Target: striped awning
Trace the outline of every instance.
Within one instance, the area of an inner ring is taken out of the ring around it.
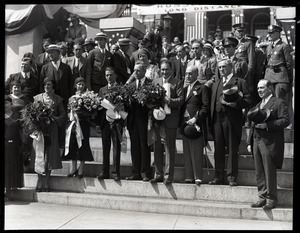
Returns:
[[[60,5],[48,4],[25,4],[23,5],[5,5],[5,30],[7,35],[11,35],[18,34],[28,31],[34,28],[43,22],[51,28],[54,28],[55,24],[59,24],[63,17],[67,17],[72,13],[77,14],[84,23],[91,27],[95,28],[99,28],[99,20],[102,18],[109,18],[120,17],[124,11],[128,4],[64,4]]]

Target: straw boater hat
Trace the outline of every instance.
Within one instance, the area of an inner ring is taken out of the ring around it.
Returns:
[[[164,120],[166,116],[166,113],[162,107],[158,108],[160,109],[154,109],[153,111],[153,115],[156,120]]]
[[[270,109],[266,108],[260,109],[260,108],[256,106],[249,110],[249,112],[247,114],[248,119],[256,124],[262,123],[266,121],[270,115],[271,112]]]
[[[94,40],[105,39],[107,40],[107,34],[102,32],[98,33],[97,33],[94,39]]]
[[[61,49],[60,46],[55,45],[57,44],[50,44],[46,50],[47,53],[50,51],[56,50],[57,51],[60,53],[61,53]]]

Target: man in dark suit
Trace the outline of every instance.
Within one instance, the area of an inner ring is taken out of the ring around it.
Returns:
[[[207,138],[207,128],[206,119],[209,114],[210,100],[209,89],[206,85],[202,84],[201,85],[197,79],[198,73],[197,67],[190,66],[186,69],[185,78],[185,83],[188,84],[184,87],[183,92],[185,97],[184,104],[182,105],[180,110],[181,114],[181,128],[183,144],[183,151],[185,166],[185,183],[195,183],[199,185],[203,183],[203,149],[206,144]],[[184,130],[186,125],[190,125],[194,127],[201,132],[200,136],[196,138],[190,138],[185,135]]]
[[[78,77],[82,77],[85,79],[85,83],[90,83],[91,77],[91,65],[88,59],[83,57],[82,56],[83,50],[82,45],[78,44],[75,44],[73,48],[74,54],[74,56],[70,57],[67,58],[66,63],[66,64],[70,66],[73,76],[73,80],[74,80]],[[88,90],[91,90],[91,86],[87,86]]]
[[[241,141],[243,121],[243,111],[241,110],[251,105],[251,96],[245,80],[239,78],[232,73],[232,63],[230,59],[224,59],[218,62],[219,71],[220,71],[221,78],[214,83],[212,87],[211,106],[211,119],[212,124],[211,127],[214,140],[215,150],[214,154],[215,162],[215,179],[208,184],[223,184],[224,180],[225,156],[225,147],[229,148],[228,149],[227,174],[227,179],[230,186],[235,186],[237,185],[236,181],[238,173],[238,153],[239,145]],[[224,100],[224,94],[234,94],[231,99],[230,96]],[[224,92],[227,88],[229,92]]]
[[[111,140],[113,143],[113,169],[112,173],[115,181],[120,181],[120,164],[121,144],[124,122],[123,118],[117,119],[112,122],[107,121],[106,116],[106,109],[104,108],[98,112],[96,122],[96,128],[97,132],[101,132],[103,149],[103,163],[102,172],[96,177],[100,180],[109,178],[110,162],[110,158]],[[99,90],[99,96],[102,97],[108,92],[108,90],[116,84],[116,77],[115,69],[110,66],[106,68],[105,74],[108,84]]]
[[[87,86],[88,89],[92,90],[96,93],[98,93],[100,88],[101,88],[107,85],[107,81],[105,77],[105,68],[111,65],[112,54],[105,48],[107,41],[107,36],[104,32],[97,33],[95,38],[94,39],[98,45],[99,46],[89,52],[88,56],[92,69],[91,75],[91,79],[90,80],[86,80]]]
[[[46,51],[48,47],[51,43],[51,39],[50,38],[46,38],[43,44],[43,48],[44,52],[38,55],[36,61],[37,67],[40,74],[41,70],[41,69],[43,65],[48,63],[50,61],[49,56],[49,55]]]
[[[142,106],[140,103],[134,102],[129,110],[127,118],[127,128],[129,132],[131,144],[132,173],[133,174],[125,179],[128,180],[139,180],[148,181],[151,175],[150,166],[151,159],[150,152],[150,148],[147,143],[147,134],[148,116],[149,110],[146,105]],[[144,85],[152,82],[153,81],[145,77],[146,70],[146,66],[142,61],[138,61],[134,68],[135,81],[129,84],[133,89],[139,89]]]
[[[180,106],[184,103],[184,98],[182,88],[182,82],[178,79],[172,77],[171,70],[171,64],[167,61],[163,61],[161,64],[161,77],[153,80],[153,85],[160,85],[165,87],[167,92],[166,96],[164,100],[165,104],[165,109],[168,108],[169,112],[166,110],[166,116],[164,120],[160,123],[160,129],[156,130],[156,140],[154,144],[154,155],[155,169],[156,177],[150,181],[152,182],[161,182],[164,178],[164,183],[168,184],[172,183],[174,176],[175,155],[176,151],[176,140],[177,128],[179,127],[180,111]],[[165,137],[165,141],[164,145],[165,149],[165,171],[163,171],[163,149],[161,141],[161,137],[160,130],[164,131]]]
[[[255,166],[259,201],[250,205],[254,208],[261,207],[265,209],[271,209],[275,208],[278,200],[277,197],[277,169],[281,169],[284,155],[284,128],[289,125],[289,117],[286,103],[282,100],[274,96],[274,90],[270,81],[263,79],[258,82],[258,93],[262,101],[258,103],[255,107],[251,109],[248,113],[249,120],[252,121],[249,136],[247,141],[248,145],[247,150],[253,153]],[[258,118],[258,114],[256,112],[265,110],[266,114]]]
[[[43,82],[45,78],[51,78],[55,80],[56,85],[55,90],[55,94],[59,95],[63,100],[63,105],[66,112],[67,110],[67,105],[69,97],[74,93],[73,83],[74,83],[70,66],[61,62],[60,57],[60,49],[57,45],[53,44],[54,45],[50,45],[46,51],[49,55],[50,62],[44,65],[43,65],[40,76],[40,92],[43,92],[44,87],[43,86]],[[62,150],[65,145],[65,126],[66,122],[65,121],[59,129],[59,145]]]
[[[118,39],[118,43],[120,47],[118,51],[113,54],[112,59],[112,65],[113,65],[118,76],[117,78],[117,82],[125,84],[132,72],[132,67],[129,55],[126,53],[129,47],[129,43],[130,41],[128,38]]]
[[[32,102],[33,102],[33,96],[34,96],[40,93],[39,90],[39,81],[38,77],[33,74],[32,69],[32,59],[28,57],[23,57],[21,63],[21,72],[12,74],[9,77],[5,82],[5,94],[10,94],[10,84],[14,81],[19,81],[21,84],[21,90],[24,95]]]
[[[171,68],[172,76],[182,81],[184,80],[185,72],[187,65],[189,61],[183,46],[181,45],[179,45],[175,47],[176,56],[175,56],[169,59],[172,65]]]

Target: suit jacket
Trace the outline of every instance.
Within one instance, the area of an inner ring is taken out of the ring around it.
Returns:
[[[217,64],[217,60],[215,56],[213,56],[205,60],[203,67],[204,71],[204,75],[206,79],[206,80],[215,79],[215,72]]]
[[[195,58],[189,61],[187,65],[188,66],[196,66],[198,69],[198,78],[197,78],[202,84],[205,81],[210,80],[206,77],[205,76],[205,70],[206,64],[205,66],[206,60],[207,59],[203,56],[201,56],[199,60],[200,62],[198,66],[196,65],[196,61],[197,59]]]
[[[75,42],[84,43],[84,41],[87,35],[87,31],[85,26],[80,24],[76,27],[72,26],[69,27],[66,35],[65,36],[65,41],[69,42]],[[74,40],[76,41],[73,41]]]
[[[88,89],[91,90],[91,85],[90,87],[91,79],[91,65],[88,59],[83,57],[82,56],[79,60],[78,68],[79,70],[80,76],[84,78],[86,82],[87,86]],[[72,57],[68,57],[67,61],[66,59],[66,64],[70,66],[73,75],[74,71],[75,62],[75,58],[74,56]]]
[[[250,106],[252,102],[252,100],[250,92],[248,89],[246,81],[234,75],[232,77],[226,85],[235,84],[237,85],[239,90],[243,93],[243,97],[237,100],[237,104],[235,108],[224,105],[222,105],[222,111],[226,112],[227,115],[230,121],[230,122],[234,122],[233,127],[235,132],[239,139],[241,138],[242,132],[243,118],[243,114],[242,109],[243,109]],[[221,78],[212,85],[211,106],[210,110],[212,122],[213,124],[213,118],[216,113],[216,105],[221,103],[220,102],[220,98],[223,93],[223,82],[222,78]],[[211,128],[213,128],[212,125]]]
[[[46,59],[46,52],[39,54],[36,59],[37,68],[40,75],[41,70],[43,65],[48,63],[49,61],[50,63],[49,55]]]
[[[70,66],[65,64],[61,62],[58,70],[53,66],[52,62],[48,62],[50,63],[45,64],[42,68],[40,76],[40,92],[44,92],[44,89],[43,82],[46,77],[50,77],[54,79],[56,82],[55,94],[56,94],[63,98],[63,100],[67,102],[69,98],[74,92],[73,84],[74,82]]]
[[[142,106],[142,105],[136,102],[133,102],[128,112],[127,121],[127,126],[128,130],[131,130],[136,121],[142,121],[143,124],[148,124],[148,114],[150,110],[149,109],[146,105]],[[130,82],[132,83],[128,84],[130,88],[132,88],[134,91],[136,88],[136,82]],[[147,78],[146,78],[144,83],[142,84],[144,85],[148,84],[152,82],[153,81]]]
[[[115,52],[112,57],[112,64],[115,68],[115,70],[118,76],[117,78],[117,82],[125,84],[128,79],[130,76],[133,70],[132,69],[131,60],[130,62],[130,58],[125,52],[125,58],[123,55],[120,50],[116,52]],[[130,70],[130,75],[127,71],[127,68],[131,69]]]
[[[23,77],[21,72],[18,73],[15,73],[10,75],[9,77],[5,82],[5,94],[10,94],[10,83],[14,81],[20,81],[21,83],[21,85],[22,93],[30,99],[30,101],[33,101],[33,97],[38,94],[40,93],[39,84],[39,80],[37,76],[35,76],[31,71],[29,79],[26,79]]]
[[[179,125],[180,115],[180,106],[184,103],[184,99],[182,83],[179,79],[174,78],[171,76],[167,82],[171,85],[170,90],[170,104],[168,105],[171,109],[171,114],[167,114],[165,119],[164,120],[165,124],[167,128],[178,128],[180,124]],[[155,85],[160,84],[158,85],[163,86],[163,78],[158,78],[153,80],[153,84]]]
[[[258,129],[254,127],[255,125],[253,121],[250,128],[249,136],[247,140],[247,144],[253,146],[253,140],[258,140],[254,138],[259,136],[260,141],[264,144],[266,149],[265,153],[267,153],[271,156],[275,163],[278,169],[281,169],[283,161],[284,153],[284,128],[289,125],[289,117],[288,113],[287,106],[284,101],[280,99],[273,96],[265,105],[263,108],[265,109],[267,108],[271,110],[270,117],[265,121],[268,129]],[[260,101],[255,107],[259,107],[261,103]]]
[[[277,72],[275,70],[271,68],[267,68],[266,71],[265,76],[264,78],[272,82],[273,83],[281,82],[288,83],[292,80],[293,76],[293,60],[291,54],[291,49],[289,45],[284,42],[280,39],[280,40],[272,49],[272,45],[268,45],[267,50],[267,65],[270,66],[275,66],[282,65]]]
[[[88,59],[90,62],[92,71],[91,72],[91,77],[90,82],[88,79],[87,82],[87,87],[91,86],[94,84],[100,85],[104,86],[107,85],[107,81],[105,77],[105,69],[109,66],[111,66],[112,58],[112,54],[107,50],[105,50],[105,53],[102,53],[99,48],[94,48],[96,49],[91,50],[88,55]]]
[[[171,70],[172,68],[172,73],[173,77],[179,79],[179,80],[183,80],[185,76],[185,72],[187,67],[188,62],[188,58],[183,64],[181,61],[181,57],[179,60],[176,56],[170,59],[172,65]]]

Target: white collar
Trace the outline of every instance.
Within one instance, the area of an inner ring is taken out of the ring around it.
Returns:
[[[22,76],[25,78],[25,74],[29,79],[30,75],[30,72],[24,73],[26,72],[21,71]]]
[[[273,95],[271,93],[267,98],[263,99],[264,104],[265,104],[270,100]]]
[[[138,87],[138,83],[140,80],[141,84],[142,85],[143,85],[145,81],[146,77],[143,77],[143,78],[139,80],[139,79],[136,79],[136,84]]]
[[[280,40],[280,38],[275,41],[273,43],[274,47]]]
[[[59,67],[61,62],[60,59],[56,61],[56,65],[55,64],[55,62],[53,60],[52,63],[55,67],[56,66]]]
[[[232,77],[233,75],[233,73],[229,74],[226,78],[226,83],[222,84],[224,85],[228,83]],[[223,76],[223,80],[224,82],[224,78]]]

